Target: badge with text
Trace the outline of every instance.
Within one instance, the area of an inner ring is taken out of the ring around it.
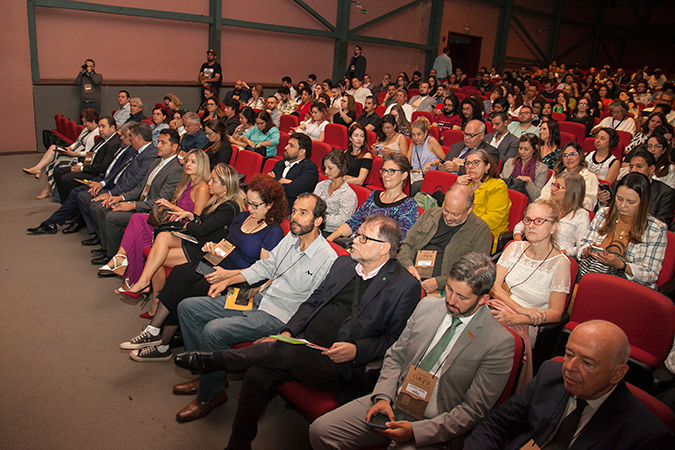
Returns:
[[[206,260],[215,266],[219,264],[235,249],[235,246],[224,239],[222,239],[213,249],[213,251],[205,254],[204,257]]]
[[[180,150],[177,156],[177,158],[181,164],[183,164],[185,160],[185,158],[187,154],[188,153],[183,150]]]
[[[90,165],[92,162],[94,158],[94,153],[92,152],[86,152],[85,155],[83,164],[86,165]]]
[[[535,443],[533,439],[532,439],[524,445],[520,450],[540,450],[540,447]]]
[[[437,383],[437,377],[413,365],[408,372],[394,406],[408,415],[413,417],[418,420],[422,419],[436,383]]]
[[[427,279],[432,277],[436,259],[437,254],[437,250],[419,250],[416,258],[415,267],[419,274],[422,279]]]
[[[456,157],[451,161],[459,166],[464,166],[465,161],[464,160],[464,159],[458,158]]]

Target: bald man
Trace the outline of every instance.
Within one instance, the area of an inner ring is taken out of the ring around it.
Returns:
[[[452,143],[443,161],[439,161],[438,170],[463,175],[464,171],[463,161],[469,151],[477,149],[484,149],[493,159],[495,164],[499,164],[500,157],[497,149],[488,143],[484,142],[486,131],[486,126],[481,120],[472,120],[467,123],[463,132],[463,142]]]
[[[408,232],[398,251],[397,259],[408,271],[420,281],[424,290],[430,293],[446,285],[447,275],[453,263],[469,252],[479,252],[489,255],[492,247],[492,235],[486,222],[473,213],[474,192],[467,185],[455,184],[446,193],[443,206],[428,208]],[[431,255],[430,259],[423,259]]]
[[[556,448],[583,449],[673,449],[673,437],[668,428],[632,395],[623,380],[628,369],[627,362],[630,351],[628,339],[622,330],[611,322],[596,320],[578,325],[570,335],[566,348],[564,363],[546,361],[537,375],[519,395],[511,398],[479,424],[465,443],[464,450],[519,449],[532,440],[543,450]]]

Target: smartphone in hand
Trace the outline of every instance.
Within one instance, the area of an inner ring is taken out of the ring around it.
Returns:
[[[384,424],[391,421],[387,415],[381,414],[376,414],[365,424],[371,428],[385,430],[389,428]]]

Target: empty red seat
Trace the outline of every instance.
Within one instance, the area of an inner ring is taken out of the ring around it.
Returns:
[[[586,138],[586,127],[580,123],[565,121],[563,122],[559,122],[560,131],[562,132],[569,133],[573,134],[576,138],[577,143],[583,144]]]
[[[434,114],[429,112],[421,111],[414,111],[412,115],[412,122],[414,122],[417,118],[421,117],[425,117],[429,120],[430,124],[434,122],[435,118]]]
[[[292,133],[291,127],[296,128],[299,124],[298,117],[291,115],[282,115],[280,118],[280,125],[279,130],[288,133]]]
[[[463,141],[463,131],[459,130],[446,130],[443,134],[443,145],[449,147],[453,144]]]
[[[554,119],[558,122],[562,122],[566,121],[567,117],[564,113],[561,113],[553,112],[551,116]]]
[[[569,142],[576,142],[576,137],[574,134],[560,131],[561,148],[562,147],[563,147]]]
[[[261,154],[246,150],[241,150],[238,155],[237,160],[234,166],[238,173],[247,175],[243,182],[247,183],[250,182],[253,176],[260,173],[263,158]]]
[[[458,175],[456,174],[448,173],[436,170],[430,170],[425,175],[421,188],[421,192],[432,193],[439,188],[445,193],[449,190],[452,185],[456,182]]]
[[[326,154],[333,150],[331,146],[324,142],[313,141],[312,144],[312,149],[311,153],[310,158],[317,166],[321,171],[321,161]]]
[[[324,137],[324,142],[334,148],[343,150],[347,149],[348,145],[348,132],[347,128],[343,125],[335,124],[329,124],[325,126]]]

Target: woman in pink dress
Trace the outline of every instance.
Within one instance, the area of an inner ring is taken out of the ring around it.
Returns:
[[[116,255],[105,265],[99,268],[99,276],[106,276],[123,275],[125,280],[123,286],[114,292],[120,293],[136,282],[142,272],[145,263],[142,250],[152,245],[154,228],[146,222],[150,214],[142,213],[133,214],[125,230],[124,235]],[[171,202],[164,199],[157,200],[157,204],[173,211],[190,211],[200,215],[210,197],[207,183],[210,177],[208,156],[201,150],[194,149],[187,154],[182,178],[177,187]]]

